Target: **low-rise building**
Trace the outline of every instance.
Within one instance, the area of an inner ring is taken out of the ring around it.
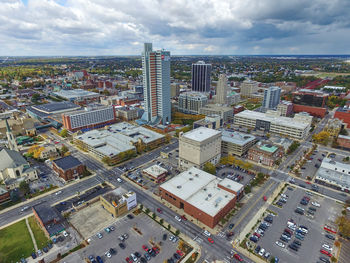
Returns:
[[[349,129],[350,127],[350,105],[342,107],[340,107],[337,109],[334,115],[334,119],[335,118],[342,120],[344,124],[346,124]]]
[[[199,109],[207,105],[208,101],[208,100],[207,96],[202,93],[198,92],[184,92],[179,95],[178,100],[178,111],[189,114],[197,114],[199,113]]]
[[[55,208],[50,206],[48,203],[44,202],[34,206],[32,208],[34,216],[39,224],[42,228],[47,237],[52,237],[57,235],[65,230],[64,222],[64,218],[61,215]]]
[[[343,126],[343,122],[341,120],[334,118],[335,119],[330,119],[324,129],[324,131],[328,132],[330,135],[331,136],[335,138],[339,135],[339,133],[341,130]]]
[[[149,177],[151,181],[153,181],[156,183],[160,183],[165,181],[166,176],[168,172],[166,169],[158,165],[154,165],[142,170],[142,174],[143,174]]]
[[[214,104],[209,104],[204,107],[201,107],[199,110],[199,114],[206,115],[206,116],[215,115],[219,115],[224,122],[226,122],[232,120],[233,116],[233,108],[231,107],[222,106]]]
[[[325,185],[341,191],[350,192],[350,164],[346,164],[341,162],[338,162],[333,159],[329,158],[324,158],[318,171],[315,178],[315,182],[319,184]]]
[[[337,142],[339,146],[340,147],[344,149],[349,149],[350,151],[350,136],[340,135],[339,135],[337,139]]]
[[[53,170],[62,178],[66,181],[72,180],[80,178],[83,174],[86,168],[84,164],[79,161],[78,159],[70,155],[63,157],[52,161],[53,166]]]
[[[222,179],[193,167],[188,170],[174,177],[161,185],[159,189],[161,198],[167,201],[199,221],[211,228],[214,228],[226,214],[234,208],[236,202],[243,194],[244,186],[232,180],[226,178]]]
[[[137,206],[137,204],[136,193],[129,191],[129,192],[124,189],[120,187],[112,191],[106,193],[100,196],[100,200],[102,207],[106,210],[115,218],[119,217],[126,214],[126,213],[132,209]]]
[[[284,152],[282,147],[271,144],[267,144],[258,142],[257,144],[252,147],[248,150],[248,159],[255,162],[263,165],[270,166],[270,167],[274,165],[276,161],[282,157]]]
[[[193,166],[199,168],[203,168],[205,163],[210,162],[215,165],[219,162],[221,155],[221,132],[217,130],[211,129],[204,127],[200,127],[186,133],[179,133],[179,165],[181,169],[187,169]]]
[[[277,110],[280,114],[282,116],[286,117],[290,116],[293,112],[293,103],[289,101],[283,100],[277,105]]]
[[[222,127],[223,121],[219,115],[209,115],[204,118],[194,122],[193,124],[193,128],[195,129],[199,127],[206,127],[212,129],[218,129]]]
[[[278,112],[268,111],[265,113],[258,112],[246,110],[239,113],[234,116],[234,124],[246,127],[273,133],[297,139],[301,139],[305,137],[308,133],[310,129],[312,120],[312,116],[301,113],[295,115],[294,118],[290,118],[281,116],[280,117]]]
[[[100,95],[99,93],[88,91],[81,89],[69,89],[71,90],[65,89],[67,90],[62,89],[62,90],[55,92],[52,93],[55,95],[64,98],[70,101],[78,101],[76,102],[85,101],[89,101],[93,100],[95,101],[99,99]]]
[[[40,159],[46,159],[55,158],[59,156],[59,154],[55,146],[53,145],[48,145],[48,144],[43,146],[44,148],[40,153]]]
[[[242,156],[243,155],[255,144],[257,140],[255,136],[252,135],[239,132],[224,130],[222,130],[222,135],[221,152],[223,156],[232,155]]]
[[[125,121],[130,121],[135,120],[141,117],[140,113],[139,115],[140,109],[136,108],[127,107],[124,107],[116,109],[116,114],[117,118],[121,119]]]
[[[21,153],[14,150],[9,149],[5,148],[0,151],[0,180],[2,180],[8,188],[13,188],[18,187],[21,181],[25,181],[27,182],[32,181],[38,179],[37,170],[31,167],[29,163],[25,160]]]
[[[0,186],[0,204],[6,202],[10,200],[10,192],[6,189]]]

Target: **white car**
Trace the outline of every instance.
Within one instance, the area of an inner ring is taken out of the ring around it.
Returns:
[[[290,224],[288,224],[287,227],[292,230],[295,231],[296,229],[296,225]]]
[[[29,208],[28,206],[24,206],[21,210],[21,212],[23,212]]]
[[[105,255],[107,258],[111,258],[112,256],[110,252],[109,251],[105,253]]]
[[[327,250],[332,251],[332,247],[327,244],[324,244],[323,243],[322,248],[327,249]]]
[[[179,222],[183,221],[182,220],[179,216],[175,216],[175,219]]]
[[[274,242],[276,243],[276,245],[282,248],[286,247],[285,246],[285,244],[279,241]]]
[[[100,233],[98,233],[97,236],[99,239],[102,239],[103,235]]]
[[[308,232],[308,230],[304,228],[299,227],[298,230],[302,231],[302,232],[307,234]]]
[[[116,180],[120,183],[122,183],[122,179],[118,178]]]
[[[316,207],[320,207],[320,204],[316,202],[311,202],[312,205]]]
[[[265,249],[263,248],[262,247],[258,254],[261,256],[263,256],[265,252]]]
[[[63,235],[64,237],[68,237],[70,235],[65,231],[63,231]]]
[[[281,194],[281,197],[286,198],[288,198],[288,195],[284,194]]]
[[[206,236],[209,237],[211,236],[211,233],[206,230],[202,233]]]
[[[59,191],[54,194],[57,195],[58,195],[62,193],[62,191]]]

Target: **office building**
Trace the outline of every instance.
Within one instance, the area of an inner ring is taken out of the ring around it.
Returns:
[[[272,167],[275,163],[278,160],[283,157],[284,152],[283,147],[271,144],[272,143],[264,143],[258,142],[257,144],[252,147],[248,150],[248,160],[250,160],[263,165],[267,166]]]
[[[228,93],[226,99],[226,104],[229,105],[234,105],[238,104],[241,100],[241,94],[239,93],[234,92],[236,91],[232,91]]]
[[[70,155],[63,157],[52,161],[53,167],[53,169],[58,175],[60,177],[66,181],[74,180],[75,179],[79,179],[84,173],[86,169],[85,165],[79,161],[80,160]]]
[[[240,89],[241,97],[246,98],[248,98],[252,96],[252,94],[256,93],[259,87],[259,83],[256,81],[248,80],[244,80],[241,84]]]
[[[168,171],[164,168],[158,165],[154,165],[142,170],[142,174],[147,176],[151,179],[150,180],[156,183],[160,183],[165,181]]]
[[[241,156],[245,154],[256,142],[257,141],[256,137],[252,135],[239,132],[230,131],[226,130],[222,130],[222,135],[221,152],[223,156],[234,155]]]
[[[205,118],[199,120],[194,122],[193,125],[193,129],[195,129],[199,127],[206,127],[212,129],[218,129],[222,127],[223,122],[220,116],[218,115],[208,115],[210,116],[205,116]]]
[[[180,92],[180,84],[176,83],[172,83],[171,86],[171,98],[175,98],[175,97],[179,96]]]
[[[87,107],[83,110],[70,112],[62,114],[62,121],[64,128],[68,130],[73,132],[81,130],[83,131],[92,129],[96,128],[100,128],[106,125],[109,125],[116,122],[116,115],[115,111],[114,106],[102,106],[98,107]]]
[[[326,105],[328,97],[328,94],[325,93],[317,90],[304,89],[300,89],[300,90],[292,93],[293,97],[292,101],[293,103],[293,110],[295,113],[302,112],[307,112],[316,117],[319,117],[323,118],[327,112]]]
[[[204,92],[208,92],[210,91],[211,79],[211,68],[212,68],[211,64],[207,64],[203,61],[198,61],[197,63],[193,64],[192,65],[192,91]]]
[[[208,102],[208,100],[207,96],[201,93],[197,92],[184,92],[179,95],[178,100],[178,111],[189,114],[198,114],[200,108],[206,106]]]
[[[120,187],[115,189],[100,196],[100,202],[103,208],[108,212],[115,218],[117,218],[127,213],[132,209],[137,206],[137,202],[136,193],[129,191],[129,192],[124,189]]]
[[[141,113],[142,111],[142,110],[138,108],[127,107],[123,107],[121,108],[117,108],[116,111],[116,117],[125,121],[130,121],[135,120],[141,117],[140,111]]]
[[[71,102],[63,101],[65,102],[57,102],[38,105],[30,106],[32,107],[27,107],[26,110],[30,116],[31,115],[33,118],[40,119],[44,119],[53,115],[57,114],[61,114],[67,112],[81,109],[81,107]]]
[[[243,194],[244,186],[232,180],[226,178],[221,179],[194,167],[192,168],[175,176],[160,186],[160,195],[164,201],[165,200],[199,221],[211,228],[214,228],[220,221],[223,218],[235,207],[236,200],[239,200]]]
[[[334,119],[335,118],[342,120],[345,125],[346,123],[347,128],[350,128],[350,105],[347,106],[341,107],[340,107],[337,109],[334,115]]]
[[[324,158],[318,171],[315,178],[315,182],[319,184],[325,185],[334,189],[349,192],[350,190],[350,164],[346,164],[341,162],[336,161],[330,158]]]
[[[216,89],[216,95],[215,100],[217,104],[226,104],[227,102],[227,78],[225,74],[220,74]]]
[[[323,130],[329,133],[333,138],[337,138],[343,126],[343,122],[340,120],[336,118],[332,118],[334,119],[330,119],[326,125]]]
[[[305,137],[308,133],[310,129],[312,120],[312,116],[300,113],[295,115],[294,118],[291,118],[279,116],[278,112],[269,111],[265,113],[258,112],[246,110],[236,114],[234,117],[234,124],[236,125],[243,126],[254,129],[261,130],[297,139],[301,139]]]
[[[200,108],[199,110],[199,114],[208,116],[215,115],[219,115],[224,122],[225,122],[229,121],[233,119],[233,109],[232,107],[222,106],[214,104],[209,104],[205,106]]]
[[[277,112],[279,112],[281,116],[287,117],[291,115],[293,112],[293,103],[289,101],[283,100],[277,105]]]
[[[279,103],[280,102],[281,88],[276,86],[272,86],[267,89],[264,90],[264,96],[263,100],[262,107],[266,109],[275,109]]]
[[[340,135],[338,135],[337,142],[339,146],[340,147],[347,150],[350,150],[350,136]]]
[[[217,130],[211,129],[204,127],[200,127],[188,132],[179,134],[179,165],[181,169],[187,169],[193,166],[199,168],[203,168],[205,163],[210,162],[215,165],[219,162],[221,155],[221,132]]]
[[[171,122],[171,114],[170,91],[170,52],[164,50],[152,51],[152,43],[144,43],[144,51],[142,55],[143,86],[144,88],[144,105],[145,111],[142,118],[144,120],[150,124],[160,124],[166,125]]]
[[[99,93],[89,91],[81,89],[76,89],[66,90],[62,89],[62,90],[55,92],[53,92],[54,95],[64,98],[70,101],[75,101],[79,102],[84,101],[90,101],[94,100],[95,101],[99,99],[100,95]]]

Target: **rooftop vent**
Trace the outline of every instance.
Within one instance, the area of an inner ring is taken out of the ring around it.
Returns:
[[[190,181],[193,181],[193,178],[189,178]]]
[[[202,189],[205,191],[208,189],[206,188]]]
[[[193,175],[196,177],[199,177],[199,175],[197,174]]]
[[[180,189],[183,187],[180,185],[178,185],[177,188]]]
[[[192,174],[192,172],[190,171],[187,173]]]
[[[208,197],[212,197],[212,194],[208,194]]]

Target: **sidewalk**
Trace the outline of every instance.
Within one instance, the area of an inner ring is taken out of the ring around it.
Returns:
[[[36,240],[33,233],[28,221],[28,216],[25,220],[26,224],[32,240],[34,247],[35,251],[38,251],[38,249],[37,245]]]

